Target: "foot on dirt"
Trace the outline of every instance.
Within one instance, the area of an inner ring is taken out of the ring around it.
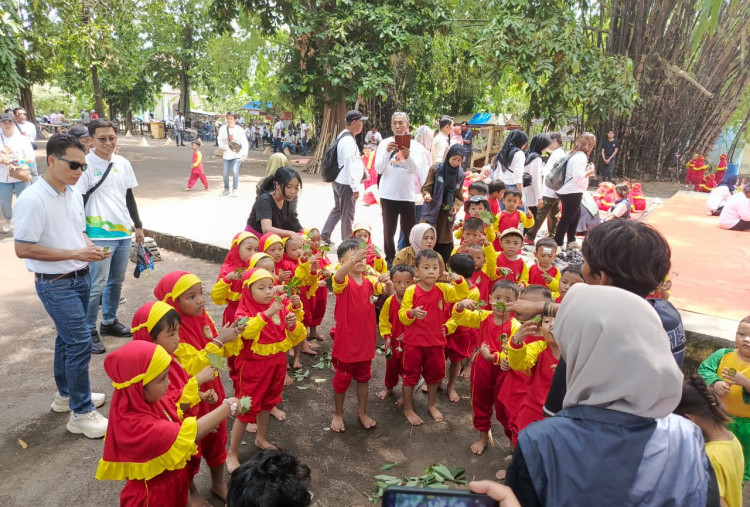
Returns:
[[[246,427],[246,432],[251,433],[256,433],[257,431],[257,424],[255,423],[248,423]]]
[[[230,454],[228,454],[226,460],[225,465],[226,463],[227,470],[230,474],[236,469],[240,466],[239,459],[238,461],[238,456]]]
[[[344,432],[345,430],[345,425],[343,420],[343,416],[339,416],[334,414],[332,420],[330,427],[334,432]]]
[[[376,421],[371,418],[366,414],[359,414],[359,418],[360,422],[365,429],[368,430],[376,426]]]
[[[395,405],[399,407],[402,407],[404,402],[402,397],[399,397],[397,401],[396,399]]]
[[[506,472],[508,471],[500,469],[496,473],[496,479],[500,481],[504,481],[506,476]]]
[[[471,378],[471,369],[470,367],[468,368],[463,369],[459,375],[462,378],[467,378],[467,379]]]
[[[288,374],[287,373],[285,377],[284,384],[285,386],[292,385],[294,382],[293,378]]]
[[[198,495],[191,492],[188,498],[188,507],[211,507],[211,504],[206,500]]]
[[[226,484],[222,483],[221,485],[212,485],[210,491],[219,498],[225,502],[226,502],[227,494],[227,488]]]
[[[308,338],[319,341],[323,341],[325,339],[321,335],[316,332],[318,331],[311,331]]]
[[[316,351],[312,349],[311,345],[307,342],[305,341],[303,344],[301,351],[302,353],[313,356],[317,356],[317,352]]]
[[[296,358],[292,366],[293,369],[295,370],[299,370],[303,368],[303,367],[299,358]]]
[[[426,384],[422,386],[421,390],[423,393],[427,393],[428,392],[428,388]]]
[[[451,387],[448,391],[448,397],[451,402],[458,402],[460,399],[460,397],[454,388]]]
[[[484,451],[486,448],[488,444],[487,440],[483,438],[478,439],[473,445],[472,443],[471,449],[474,454],[481,455]]]
[[[268,440],[258,438],[256,437],[255,441],[255,445],[258,449],[262,450],[269,449],[277,449],[277,447],[267,441]]]
[[[425,422],[412,410],[404,410],[404,414],[408,421],[412,426],[418,426],[423,424]]]
[[[443,420],[443,414],[434,406],[430,407],[428,407],[428,410],[431,416],[435,422],[442,422]]]
[[[287,416],[285,412],[281,410],[277,407],[275,407],[270,411],[270,415],[273,417],[278,421],[285,421]]]
[[[383,400],[392,395],[392,390],[387,388],[384,389],[377,393],[377,397],[382,400]]]

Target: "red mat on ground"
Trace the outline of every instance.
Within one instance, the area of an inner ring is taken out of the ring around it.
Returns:
[[[304,158],[300,159],[293,159],[292,162],[296,164],[306,164],[308,163],[310,159],[308,158]]]
[[[750,313],[750,286],[745,275],[750,265],[750,232],[730,231],[719,228],[718,217],[707,216],[705,210],[706,194],[679,192],[654,212],[649,214],[644,221],[652,225],[668,239],[672,253],[672,285],[670,301],[679,309],[738,321]]]

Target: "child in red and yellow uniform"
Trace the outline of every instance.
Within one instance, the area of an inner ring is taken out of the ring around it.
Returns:
[[[521,324],[512,317],[512,312],[507,312],[504,305],[517,300],[519,292],[517,285],[510,280],[500,280],[494,285],[490,299],[491,310],[473,310],[477,304],[470,300],[461,301],[453,307],[453,317],[458,324],[479,330],[482,341],[480,352],[473,361],[471,382],[473,425],[480,433],[479,439],[471,446],[472,452],[479,455],[483,453],[490,440],[490,432],[492,424],[493,404],[496,417],[504,427],[507,423],[507,415],[504,407],[497,402],[497,396],[505,375],[509,368],[505,351],[505,341],[514,335]]]
[[[437,422],[444,420],[442,414],[435,405],[438,385],[445,375],[445,360],[444,349],[447,343],[442,331],[444,324],[447,320],[445,304],[460,301],[468,295],[468,286],[463,277],[451,273],[446,276],[451,284],[437,283],[440,272],[439,254],[433,250],[422,250],[417,254],[415,275],[420,279],[418,283],[406,289],[399,313],[399,319],[405,327],[403,351],[402,374],[403,385],[404,413],[411,425],[421,425],[424,421],[414,412],[413,401],[413,392],[421,374],[428,388],[428,410],[433,419]]]
[[[275,268],[273,273],[276,277],[277,283],[284,284],[293,276],[293,271],[283,269],[284,243],[281,237],[273,233],[266,233],[260,237],[259,244],[259,251],[267,254],[272,257],[275,264]]]
[[[312,277],[308,287],[304,291],[303,303],[304,309],[304,323],[309,329],[309,337],[316,340],[323,341],[324,337],[317,332],[317,327],[321,325],[327,308],[328,290],[326,280],[331,277],[330,269],[332,264],[322,246],[322,239],[319,229],[311,228],[306,233],[309,240],[312,257],[310,261],[310,270]]]
[[[720,160],[716,168],[715,175],[715,182],[717,185],[722,182],[725,174],[728,167],[727,158],[727,154],[720,154]]]
[[[556,256],[557,244],[552,238],[544,238],[537,242],[535,248],[535,256],[537,263],[528,268],[526,277],[522,277],[520,281],[527,285],[541,285],[546,287],[553,292],[559,292],[559,283],[561,274],[558,268],[552,264]]]
[[[248,264],[251,257],[258,252],[259,242],[258,238],[251,232],[240,232],[234,236],[228,253],[221,267],[219,276],[212,289],[211,298],[215,305],[226,305],[222,320],[222,326],[235,320],[234,315],[240,300],[242,271],[248,268]]]
[[[204,171],[202,154],[200,150],[201,143],[200,139],[196,139],[190,143],[193,150],[191,172],[187,186],[184,190],[188,191],[192,189],[199,178],[207,191],[210,188]]]
[[[552,331],[555,317],[544,317],[540,325],[532,321],[525,322],[509,342],[507,352],[509,364],[514,373],[519,373],[528,377],[521,390],[518,403],[515,407],[511,430],[512,446],[516,446],[518,442],[518,433],[531,423],[545,418],[543,407],[550,389],[555,369],[559,361],[560,353],[559,348],[554,339]],[[543,340],[538,340],[538,332],[542,334]]]
[[[466,241],[476,241],[476,233],[483,234],[491,244],[496,238],[497,217],[491,213],[489,203],[485,196],[475,195],[464,203],[465,217],[464,222],[461,227],[454,233],[455,238],[460,240],[461,245]],[[473,219],[477,219],[482,221],[482,225],[479,229],[477,224]],[[466,221],[470,221],[470,225],[466,227]],[[484,213],[488,213],[492,216],[488,218],[488,215]]]
[[[693,159],[686,164],[687,172],[685,184],[688,186],[693,183],[694,187],[694,191],[698,191],[699,186],[703,183],[704,175],[708,167],[703,156],[698,154],[694,154]]]
[[[237,405],[236,397],[225,400],[211,412],[198,419],[189,416],[180,421],[175,405],[165,397],[169,386],[168,371],[173,358],[161,346],[145,341],[138,340],[127,343],[107,356],[104,361],[104,369],[113,382],[114,387],[103,454],[97,468],[96,476],[97,480],[127,480],[120,496],[120,506],[125,507],[157,506],[164,507],[183,507],[187,505],[190,477],[186,464],[198,451],[196,443],[226,419]]]
[[[306,337],[305,327],[301,322],[301,302],[299,296],[292,296],[290,306],[286,309],[282,300],[276,296],[274,288],[275,280],[271,273],[263,269],[252,268],[243,274],[242,297],[236,315],[249,319],[242,334],[242,347],[238,352],[235,364],[237,375],[234,381],[235,395],[239,398],[247,396],[252,398],[250,411],[238,416],[233,426],[230,447],[226,462],[229,473],[239,467],[238,452],[248,424],[257,424],[255,444],[260,450],[273,447],[267,440],[267,433],[271,412],[280,402],[286,373],[286,352]]]
[[[394,289],[394,294],[388,297],[382,307],[379,318],[379,327],[380,333],[385,342],[386,354],[391,356],[386,360],[384,384],[386,388],[376,394],[380,399],[384,399],[391,395],[395,386],[397,386],[402,372],[402,360],[404,327],[399,319],[398,314],[404,294],[407,288],[414,284],[414,271],[410,266],[403,264],[397,264],[390,269],[390,276]],[[403,399],[399,398],[397,404],[403,403]]]
[[[523,243],[523,236],[520,230],[516,229],[506,229],[501,235],[500,239],[502,251],[498,256],[497,265],[500,270],[502,278],[511,280],[518,284],[521,288],[527,284],[523,281],[528,279],[528,267],[525,263],[520,253]]]
[[[505,209],[500,212],[497,231],[499,236],[508,229],[519,229],[520,224],[526,229],[533,227],[535,222],[534,218],[530,211],[523,212],[517,209],[522,203],[522,196],[519,190],[513,189],[507,189],[504,194],[503,201]]]
[[[569,264],[562,273],[559,283],[559,292],[553,292],[552,297],[555,303],[561,303],[569,288],[578,283],[585,283],[582,273],[582,264]]]
[[[209,365],[208,354],[215,354],[227,357],[234,354],[240,343],[237,339],[242,330],[237,320],[224,326],[218,331],[214,323],[205,310],[205,300],[202,294],[202,281],[195,275],[180,270],[165,275],[154,288],[155,297],[173,307],[180,314],[181,324],[179,331],[180,343],[174,355],[190,376],[196,376]],[[212,484],[211,489],[222,498],[226,498],[226,486],[223,481],[223,465],[226,459],[226,424],[222,421],[216,432],[212,432],[200,441],[200,450],[211,471]],[[215,379],[200,386],[202,391],[214,390],[221,401],[226,395],[219,374],[215,372]],[[216,408],[215,404],[203,401],[193,408],[197,416],[202,416]]]
[[[343,414],[345,396],[353,377],[357,384],[358,416],[363,428],[370,429],[377,423],[367,415],[367,406],[368,384],[372,374],[371,362],[375,355],[376,344],[374,296],[382,294],[388,295],[392,293],[393,289],[389,274],[384,274],[377,278],[365,275],[367,268],[366,261],[369,249],[360,249],[361,239],[352,238],[342,242],[338,247],[337,254],[341,263],[333,278],[333,290],[336,297],[335,315],[336,331],[332,352],[332,361],[335,371],[333,382],[334,396],[334,412],[330,428],[337,433],[345,431]]]
[[[371,227],[367,224],[361,222],[354,224],[352,232],[352,238],[358,238],[364,241],[369,246],[367,260],[366,258],[367,265],[380,274],[384,274],[388,272],[387,264],[379,251],[372,242],[371,233]]]

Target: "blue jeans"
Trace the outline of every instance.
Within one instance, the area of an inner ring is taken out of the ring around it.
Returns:
[[[100,297],[102,304],[102,324],[112,324],[117,318],[117,312],[121,295],[122,287],[130,256],[132,238],[117,240],[92,240],[95,245],[110,248],[111,254],[107,259],[90,263],[91,287],[86,318],[86,322],[90,331],[94,331],[96,327]]]
[[[57,333],[55,343],[53,368],[56,385],[60,396],[70,396],[69,406],[77,415],[95,410],[92,402],[89,375],[89,365],[92,347],[91,335],[86,324],[86,313],[89,302],[90,276],[86,275],[81,277],[52,280],[36,281],[36,291],[47,312],[54,322]]]
[[[241,158],[228,160],[224,159],[223,162],[223,175],[224,189],[228,191],[229,189],[229,172],[232,171],[233,177],[233,183],[232,187],[234,191],[238,189],[239,170],[241,162]]]
[[[400,250],[404,248],[404,246],[405,240],[403,231],[400,232],[399,240],[397,246],[397,250]],[[417,205],[416,207],[415,205],[416,213],[416,223],[419,223],[421,216],[422,205]]]
[[[286,148],[289,148],[290,152],[296,154],[296,144],[286,142],[282,144],[282,150],[281,148],[282,153]]]
[[[0,183],[0,207],[3,217],[8,220],[12,219],[12,195],[15,193],[17,199],[23,191],[29,186],[29,182],[21,181],[23,182],[4,183]]]
[[[303,155],[307,155],[307,142],[306,138],[302,138],[300,139],[301,147],[301,154]]]
[[[282,141],[281,143],[281,138],[274,138],[273,141],[273,151],[274,153],[282,151],[281,147]]]

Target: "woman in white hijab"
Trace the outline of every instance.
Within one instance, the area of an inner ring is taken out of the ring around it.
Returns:
[[[417,223],[411,230],[409,237],[410,246],[405,247],[398,251],[393,261],[392,265],[405,264],[414,268],[416,264],[416,257],[419,252],[424,249],[433,249],[436,241],[436,233],[435,229],[432,225],[424,223]],[[441,270],[441,274],[445,272],[445,267],[442,258],[439,258]]]
[[[718,487],[704,450],[703,438],[697,426],[671,413],[680,401],[683,377],[671,354],[669,340],[655,311],[643,298],[619,288],[578,284],[569,290],[557,314],[553,332],[567,366],[567,390],[562,411],[554,417],[532,424],[522,431],[506,481],[524,506],[643,505],[705,506],[718,504]]]

